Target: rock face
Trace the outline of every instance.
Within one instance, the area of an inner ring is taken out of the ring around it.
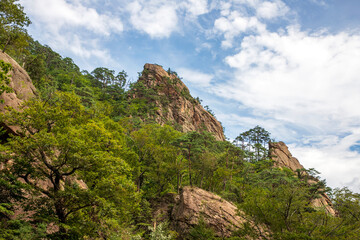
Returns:
[[[176,74],[177,73],[169,73],[162,68],[161,66],[153,64],[145,64],[142,74],[138,81],[142,83],[148,89],[152,89],[156,96],[155,100],[157,108],[155,116],[155,121],[160,124],[164,124],[168,123],[179,126],[183,132],[198,131],[200,132],[204,130],[213,133],[215,138],[222,141],[225,140],[223,129],[220,122],[212,115],[202,107],[200,103],[191,96],[189,90]],[[139,97],[137,94],[133,97]]]
[[[14,92],[10,93],[3,93],[0,97],[0,99],[4,100],[4,103],[0,103],[0,111],[4,111],[5,107],[12,107],[16,109],[20,106],[22,102],[31,98],[36,95],[36,90],[29,76],[25,70],[14,60],[10,56],[5,53],[0,52],[0,59],[12,65],[12,70],[10,73],[11,77],[11,81],[10,86],[13,88]],[[9,126],[3,126],[8,132],[14,133],[17,127]]]
[[[277,167],[286,167],[290,169],[295,172],[298,169],[302,169],[304,168],[300,163],[297,158],[293,157],[285,143],[281,142],[277,142],[275,143],[270,143],[269,146],[270,151],[270,155],[274,161],[274,165]],[[313,207],[318,208],[324,208],[328,213],[332,215],[336,215],[335,211],[332,207],[332,203],[328,196],[324,193],[325,194],[321,194],[321,198],[313,199],[311,203],[312,203]],[[314,178],[309,178],[308,181],[309,184],[313,184],[317,182],[318,182],[318,180]]]
[[[244,223],[248,221],[241,217],[241,213],[234,204],[223,199],[217,195],[196,187],[187,186],[183,188],[181,193],[178,195],[170,194],[163,198],[152,208],[155,209],[152,217],[158,221],[168,220],[171,224],[171,228],[180,234],[179,238],[184,239],[191,228],[197,225],[202,218],[207,225],[207,226],[213,229],[216,236],[221,238],[230,237],[233,231],[238,229]],[[256,228],[260,235],[265,234],[262,228],[253,224],[254,228]]]
[[[185,187],[180,196],[178,203],[174,208],[172,213],[173,224],[178,233],[186,233],[191,227],[196,225],[202,217],[207,224],[207,225],[214,229],[217,236],[222,237],[227,237],[231,236],[232,231],[236,230],[245,220],[238,216],[236,206],[229,202],[214,194],[198,188]]]
[[[293,157],[288,148],[284,142],[271,142],[269,146],[271,153],[270,153],[276,167],[286,167],[294,171],[298,169],[302,169],[304,168],[300,163],[297,158]]]

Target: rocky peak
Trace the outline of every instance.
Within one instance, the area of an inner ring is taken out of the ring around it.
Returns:
[[[287,145],[283,142],[271,142],[269,145],[269,150],[270,148],[272,160],[274,160],[274,165],[277,167],[286,167],[294,171],[298,169],[302,169],[304,168],[300,163],[297,158],[293,157],[289,150],[288,149]]]
[[[154,118],[157,123],[162,124],[170,124],[178,126],[182,132],[197,131],[207,131],[214,134],[215,139],[223,141],[225,139],[223,129],[220,122],[210,113],[204,109],[198,101],[191,96],[189,90],[186,86],[180,79],[175,72],[165,71],[161,66],[154,64],[145,64],[143,72],[138,81],[143,84],[145,88],[152,91],[155,96],[154,99],[156,107],[156,112]],[[134,97],[138,97],[142,93],[137,92]]]
[[[287,145],[283,142],[273,142],[269,144],[270,154],[275,166],[280,168],[285,167],[290,169],[295,172],[296,172],[297,169],[304,169],[303,165],[301,165],[297,158],[293,157],[289,150],[288,149]],[[329,197],[324,193],[320,195],[320,198],[312,199],[312,205],[316,208],[323,208],[327,211],[326,212],[332,215],[336,215],[336,213],[332,206],[332,203]],[[311,178],[307,179],[309,184],[314,184],[318,182],[319,180],[315,178]]]

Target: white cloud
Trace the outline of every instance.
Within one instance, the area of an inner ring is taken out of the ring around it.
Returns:
[[[310,33],[301,31],[296,27],[289,27],[286,32],[278,33],[265,32],[258,35],[246,36],[241,43],[239,52],[226,58],[225,62],[234,69],[234,79],[225,83],[215,85],[211,88],[220,96],[237,101],[253,110],[249,118],[258,118],[264,123],[274,120],[282,124],[281,128],[291,130],[291,125],[302,130],[296,132],[295,136],[302,139],[290,139],[298,143],[293,146],[295,155],[307,167],[314,167],[322,172],[332,186],[354,182],[354,177],[360,170],[360,154],[349,149],[360,140],[359,127],[360,108],[357,106],[360,101],[360,79],[359,75],[360,57],[360,35],[343,32],[338,34],[320,33]],[[240,120],[238,124],[248,123],[249,121]],[[279,135],[279,130],[275,129],[274,135]],[[261,116],[267,116],[266,121],[261,119]],[[307,132],[301,132],[305,128]],[[307,143],[311,145],[302,145]]]
[[[191,15],[196,17],[203,14],[208,13],[209,10],[207,0],[189,0],[185,1],[180,1],[183,8],[185,8],[187,12],[189,12]]]
[[[195,70],[183,68],[180,68],[178,71],[179,75],[183,78],[185,82],[188,82],[195,86],[200,87],[209,87],[212,80],[214,77],[213,75],[200,72]]]
[[[267,28],[265,21],[276,18],[285,16],[289,11],[287,5],[280,0],[269,1],[255,0],[241,0],[237,2],[221,2],[218,7],[221,15],[214,23],[214,33],[221,34],[225,37],[222,43],[222,48],[228,48],[233,47],[234,40],[236,37],[248,34],[263,34]]]
[[[360,192],[360,186],[358,176],[360,169],[360,154],[349,149],[356,141],[360,139],[360,136],[358,132],[354,132],[343,138],[339,138],[336,136],[323,136],[325,143],[327,138],[337,138],[336,142],[325,144],[315,144],[303,146],[299,144],[293,144],[289,146],[290,150],[295,157],[297,157],[306,168],[314,168],[321,172],[321,177],[325,179],[330,187],[339,187],[348,186],[352,191]]]
[[[107,36],[113,33],[119,33],[123,31],[123,25],[120,19],[111,15],[99,14],[96,9],[87,7],[83,5],[82,6],[80,1],[73,1],[73,3],[63,0],[53,0],[49,1],[45,0],[22,0],[21,3],[25,8],[26,12],[31,16],[36,17],[36,24],[45,24],[50,31],[56,32],[63,28],[78,27],[91,31],[95,33]]]
[[[285,16],[290,10],[286,4],[281,0],[239,0],[237,1],[233,1],[234,4],[241,4],[245,6],[254,10],[255,10],[256,14],[259,18],[269,19],[278,17]]]
[[[70,52],[82,58],[88,58],[93,57],[100,58],[105,61],[111,59],[107,50],[100,49],[99,44],[98,37],[107,37],[114,33],[119,35],[123,30],[123,25],[121,20],[111,14],[101,14],[94,8],[86,7],[84,1],[78,0],[70,2],[65,0],[22,0],[21,3],[24,7],[26,12],[33,21],[31,28],[33,28],[37,38],[51,46],[56,50]]]
[[[276,0],[272,2],[268,1],[262,2],[259,2],[255,7],[257,14],[258,17],[266,19],[270,19],[278,17],[285,16],[289,11],[289,9],[282,1]]]
[[[228,48],[233,46],[234,38],[239,35],[245,33],[249,32],[249,31],[258,33],[266,31],[266,26],[260,22],[257,18],[253,17],[245,17],[239,11],[234,11],[229,14],[230,15],[225,17],[221,17],[215,20],[214,25],[214,32],[223,34],[225,39],[222,42],[222,47]]]
[[[360,84],[358,73],[358,67],[360,63],[360,36],[343,33],[335,35],[313,35],[302,32],[295,28],[290,28],[285,34],[273,33],[267,33],[262,35],[245,37],[241,45],[241,51],[234,55],[227,57],[225,61],[232,67],[238,70],[236,80],[221,87],[224,95],[233,97],[248,106],[265,111],[276,111],[276,117],[298,124],[322,127],[331,125],[336,121],[348,124],[360,115],[360,109],[355,106],[360,100],[359,90]]]
[[[128,3],[126,8],[130,14],[130,22],[135,29],[146,33],[152,38],[166,38],[170,37],[172,33],[180,30],[179,21],[183,22],[188,19],[192,22],[194,22],[198,16],[209,12],[207,0],[188,0],[184,1],[174,0],[136,0]],[[186,13],[183,17],[182,13]]]
[[[130,20],[135,29],[147,33],[150,37],[154,38],[158,38],[169,37],[173,31],[175,31],[177,27],[178,19],[175,6],[174,8],[175,2],[171,1],[161,0],[156,0],[146,1],[141,0],[137,1],[134,1],[127,5],[127,10],[131,13]]]

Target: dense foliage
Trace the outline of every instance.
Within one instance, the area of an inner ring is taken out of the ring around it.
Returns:
[[[178,234],[172,231],[169,223],[158,223],[155,227],[151,217],[151,201],[160,198],[168,193],[179,193],[183,186],[192,185],[214,192],[238,205],[242,215],[255,225],[245,223],[230,239],[344,239],[358,239],[360,228],[360,195],[345,189],[339,189],[329,192],[337,212],[336,216],[329,215],[322,209],[316,209],[310,204],[327,189],[322,180],[310,185],[307,179],[311,172],[303,169],[295,173],[288,169],[274,168],[268,153],[269,132],[259,126],[239,134],[234,143],[217,141],[209,132],[181,132],[168,125],[161,126],[155,123],[152,117],[156,107],[153,102],[158,96],[139,82],[128,85],[126,73],[99,67],[90,72],[83,71],[69,58],[64,58],[47,47],[32,39],[14,38],[18,41],[9,41],[9,36],[18,30],[23,34],[27,34],[23,27],[31,23],[15,0],[7,0],[0,3],[0,30],[7,33],[0,38],[2,49],[23,64],[38,90],[38,96],[23,105],[21,111],[10,109],[1,115],[1,122],[18,127],[17,135],[10,135],[0,146],[0,239],[174,239]],[[188,239],[218,239],[202,220],[189,231]],[[8,86],[10,66],[0,61],[1,91],[9,91]],[[141,97],[133,98],[134,90],[141,93]],[[19,45],[20,39],[26,41]],[[258,229],[266,230],[260,234]]]
[[[11,64],[7,63],[2,60],[0,60],[0,95],[5,92],[7,92],[8,93],[13,91],[11,87],[9,86],[10,82],[10,77],[9,73],[12,67]]]

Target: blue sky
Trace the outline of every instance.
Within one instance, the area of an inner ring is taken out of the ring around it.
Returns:
[[[199,96],[205,105],[209,105],[226,129],[226,136],[231,139],[247,129],[260,125],[272,133],[272,137],[288,144],[292,153],[307,168],[316,168],[332,187],[347,186],[360,193],[360,106],[360,1],[356,0],[137,0],[20,0],[32,22],[28,32],[43,44],[48,45],[61,54],[72,58],[82,68],[90,71],[99,66],[103,66],[119,71],[124,69],[134,82],[145,63],[156,63],[176,71],[188,86],[193,96]]]

